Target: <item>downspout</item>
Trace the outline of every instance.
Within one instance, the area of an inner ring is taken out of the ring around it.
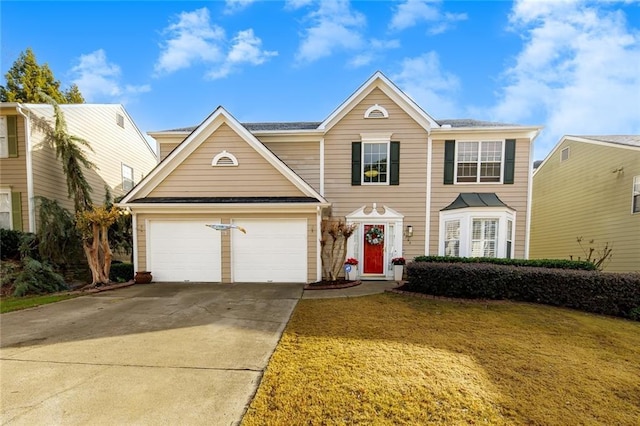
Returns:
[[[320,163],[320,194],[323,198],[325,195],[325,142],[323,137],[320,141],[319,147],[320,153],[319,151]]]
[[[36,232],[35,210],[35,200],[34,191],[33,172],[32,155],[31,132],[30,120],[29,115],[22,110],[23,106],[18,103],[16,109],[18,113],[24,117],[25,129],[25,140],[26,162],[27,197],[28,206],[29,232],[34,233]]]
[[[427,159],[426,200],[426,212],[425,217],[426,221],[425,226],[425,248],[424,252],[428,257],[429,253],[429,248],[431,236],[430,234],[431,230],[430,224],[431,218],[431,195],[432,189],[431,185],[432,179],[432,139],[429,133],[428,135],[427,146]]]
[[[129,210],[132,215],[132,229],[133,245],[132,249],[133,253],[133,258],[134,272],[139,271],[138,266],[138,243],[137,220],[137,214],[129,209]],[[148,264],[146,269],[148,270]]]
[[[322,233],[321,229],[322,223],[321,224],[322,218],[322,208],[318,205],[316,216],[316,249],[317,253],[316,260],[316,281],[322,281],[322,246],[320,241],[322,237]]]
[[[533,173],[533,166],[534,146],[534,142],[541,130],[537,130],[531,137],[529,157],[528,179],[527,198],[526,226],[525,235],[525,243],[524,258],[528,259],[529,257],[530,231],[531,223],[532,199]]]

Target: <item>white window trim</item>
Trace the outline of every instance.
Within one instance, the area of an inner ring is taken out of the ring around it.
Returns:
[[[130,166],[124,163],[121,163],[121,168],[122,186],[122,190],[125,191],[130,191],[135,185],[135,180],[134,169]],[[127,189],[125,187],[125,168],[129,169],[131,172],[131,180],[130,178],[131,184],[131,188]]]
[[[5,154],[1,154],[0,153],[0,158],[8,158],[9,156],[9,148],[8,133],[7,116],[0,116],[0,121],[4,122],[4,124],[0,126],[1,131],[0,136],[0,144],[4,145],[5,147]],[[0,152],[1,153],[1,149]]]
[[[390,145],[392,133],[361,133],[361,140],[362,145],[361,150],[361,185],[366,186],[390,186]],[[365,160],[364,162],[365,154],[365,144],[381,144],[385,142],[387,149],[387,177],[386,182],[365,182]]]
[[[640,187],[638,191],[635,190],[636,185],[640,186],[640,175],[638,175],[633,177],[632,183],[632,187],[631,208],[631,213],[635,215],[636,214],[640,214],[640,211],[636,212],[634,212],[634,198],[635,196],[640,194]]]
[[[12,196],[12,192],[10,188],[0,188],[0,194],[7,194],[8,196],[9,212],[8,210],[9,216],[9,230],[13,230],[13,213]]]
[[[507,220],[511,220],[513,228],[512,237],[512,258],[514,257],[516,240],[516,212],[505,208],[484,207],[486,208],[468,208],[445,211],[440,211],[440,219],[438,243],[438,256],[444,256],[444,240],[446,233],[445,222],[459,219],[460,223],[459,257],[471,257],[472,233],[473,219],[498,219],[496,258],[506,258],[506,254]]]
[[[503,184],[504,177],[505,157],[505,153],[506,139],[492,139],[490,140],[455,140],[454,165],[454,185],[479,185],[477,184],[486,185],[498,185]],[[483,142],[501,142],[501,155],[500,176],[500,180],[497,182],[480,182],[481,146]],[[478,172],[475,182],[457,182],[458,176],[457,174],[458,170],[458,153],[459,143],[471,142],[478,143]]]
[[[237,167],[239,164],[237,159],[233,154],[229,153],[225,150],[215,155],[212,161],[211,165],[215,167]],[[232,164],[218,164],[218,162],[221,158],[225,158],[225,157],[230,159],[232,162]]]
[[[383,107],[377,104],[374,105],[368,108],[364,114],[364,118],[367,119],[381,119],[388,118],[389,116],[388,111]],[[370,114],[374,112],[381,112],[383,116],[381,117],[377,117],[373,116],[373,118]]]

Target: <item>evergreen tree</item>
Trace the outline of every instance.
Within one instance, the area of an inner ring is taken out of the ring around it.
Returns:
[[[53,73],[47,64],[39,65],[35,56],[31,48],[27,48],[25,52],[22,52],[5,75],[6,81],[6,86],[0,86],[0,101],[5,102],[38,103],[48,103],[48,99],[52,99],[57,103],[84,103],[84,99],[81,94],[78,88],[75,84],[65,91],[61,91],[60,87],[61,85],[60,81],[55,79]]]

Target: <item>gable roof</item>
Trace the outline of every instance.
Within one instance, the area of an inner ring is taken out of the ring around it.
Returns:
[[[139,199],[143,199],[154,189],[214,132],[223,124],[227,125],[249,145],[306,196],[320,203],[329,205],[326,200],[267,148],[245,127],[221,106],[218,106],[200,125],[191,132],[187,138],[168,155],[160,164],[123,198],[120,204],[125,204],[135,202]]]
[[[595,136],[591,135],[587,136],[580,136],[564,135],[542,161],[540,163],[538,167],[534,169],[533,174],[535,175],[546,163],[566,140],[569,140],[581,143],[609,146],[610,147],[635,150],[640,149],[640,135],[611,135]]]
[[[432,128],[436,128],[440,127],[437,121],[428,114],[412,99],[403,92],[390,80],[382,73],[382,72],[377,71],[323,121],[317,128],[322,130],[327,131],[332,127],[374,89],[378,88],[395,102],[411,117],[424,128],[428,131]]]

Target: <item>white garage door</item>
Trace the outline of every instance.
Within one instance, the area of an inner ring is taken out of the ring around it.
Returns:
[[[232,254],[233,278],[235,282],[307,282],[307,221],[303,219],[263,220],[253,219],[247,220],[234,220],[234,223],[246,229],[246,234],[236,231],[232,232]]]
[[[221,282],[221,237],[220,232],[205,226],[204,224],[219,223],[219,218],[205,221],[150,221],[148,228],[148,268],[152,273],[154,281],[163,282],[173,281],[210,282]]]

